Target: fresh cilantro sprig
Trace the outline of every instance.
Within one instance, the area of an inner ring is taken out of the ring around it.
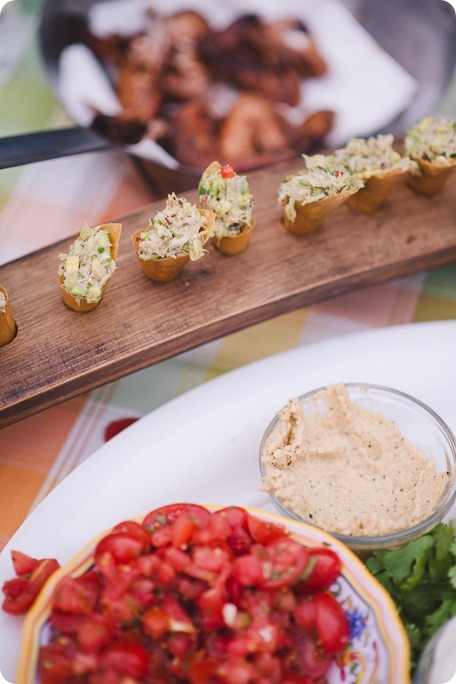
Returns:
[[[412,665],[416,665],[416,661],[430,638],[452,617],[456,615],[456,533],[454,525],[451,521],[447,524],[441,523],[425,535],[408,543],[400,549],[394,550],[376,551],[366,562],[368,568],[392,596],[409,636],[412,653]]]

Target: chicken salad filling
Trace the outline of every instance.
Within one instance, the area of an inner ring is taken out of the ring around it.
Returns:
[[[70,247],[68,254],[64,253],[60,254],[59,258],[62,262],[59,267],[59,274],[63,279],[63,288],[80,303],[83,299],[89,303],[97,303],[101,298],[103,290],[116,268],[116,264],[111,254],[111,242],[108,230],[84,226],[79,236]]]
[[[151,218],[147,229],[141,232],[138,237],[138,254],[141,259],[146,260],[168,257],[176,258],[178,256],[188,254],[190,260],[195,261],[204,255],[203,245],[208,236],[208,219],[200,213],[199,209],[187,200],[173,193],[168,196],[164,209]]]
[[[333,155],[326,155],[318,154],[311,156],[303,155],[305,162],[305,169],[288,177],[279,187],[278,196],[279,205],[284,205],[284,210],[287,217],[291,222],[296,219],[296,203],[303,205],[319,201],[337,194],[356,191],[363,187],[363,183],[352,173],[345,169],[338,166]]]

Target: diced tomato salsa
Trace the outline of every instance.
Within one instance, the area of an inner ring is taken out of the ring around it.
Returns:
[[[328,548],[310,549],[291,538],[284,527],[255,518],[242,508],[230,507],[213,512],[193,504],[174,504],[152,511],[141,524],[131,521],[122,522],[99,542],[95,550],[93,567],[81,577],[63,577],[56,586],[50,619],[52,638],[39,652],[39,681],[43,684],[181,684],[302,684],[323,683],[336,655],[344,652],[349,640],[348,621],[341,605],[329,589],[341,572],[341,560]],[[22,565],[35,573],[34,564],[21,558]]]

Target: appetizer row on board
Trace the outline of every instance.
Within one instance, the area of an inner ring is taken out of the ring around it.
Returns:
[[[394,137],[390,135],[351,139],[346,146],[329,154],[303,155],[306,168],[287,177],[278,188],[278,202],[284,209],[283,223],[286,229],[297,234],[306,234],[318,227],[337,207],[346,202],[356,211],[366,213],[376,211],[382,206],[395,183],[405,175],[411,188],[417,192],[429,196],[441,191],[456,165],[456,123],[428,116],[406,133],[403,155],[393,149]],[[203,171],[198,188],[198,206],[173,193],[168,196],[164,208],[153,217],[146,228],[135,231],[132,237],[138,261],[146,276],[154,281],[162,282],[174,279],[188,261],[196,261],[205,255],[204,245],[211,237],[218,251],[230,255],[240,254],[247,248],[254,225],[253,212],[254,201],[246,177],[237,174],[231,166],[214,161]],[[116,266],[116,257],[122,227],[120,223],[109,223],[94,227],[85,226],[67,253],[60,254],[59,280],[64,303],[76,312],[88,312],[98,305]],[[9,304],[7,291],[0,285],[0,346],[8,344],[16,335],[16,328]]]
[[[456,165],[456,123],[443,119],[439,121],[429,115],[406,133],[403,156],[393,149],[394,135],[380,135],[366,139],[358,138],[351,139],[344,148],[338,149],[331,155],[318,154],[311,157],[304,155],[305,168],[285,179],[279,189],[279,203],[284,206],[284,225],[290,231],[297,234],[304,234],[312,231],[339,206],[345,202],[355,211],[366,213],[375,212],[383,205],[395,184],[405,175],[408,183],[414,191],[429,196],[441,191]]]
[[[174,193],[168,195],[164,208],[149,220],[148,226],[133,233],[132,238],[138,261],[145,275],[155,282],[165,282],[175,278],[188,261],[196,261],[205,255],[204,245],[211,237],[220,252],[231,255],[239,254],[247,248],[253,225],[253,200],[246,177],[238,175],[231,166],[213,161],[203,173],[198,187],[198,207]],[[115,261],[121,228],[121,224],[105,224],[94,228],[85,226],[67,254],[60,254],[59,276],[64,303],[74,311],[85,312],[96,307],[116,267]]]

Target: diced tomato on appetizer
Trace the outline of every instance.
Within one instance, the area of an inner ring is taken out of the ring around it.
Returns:
[[[231,165],[227,164],[222,166],[220,171],[222,178],[230,178],[235,177],[236,173]]]

